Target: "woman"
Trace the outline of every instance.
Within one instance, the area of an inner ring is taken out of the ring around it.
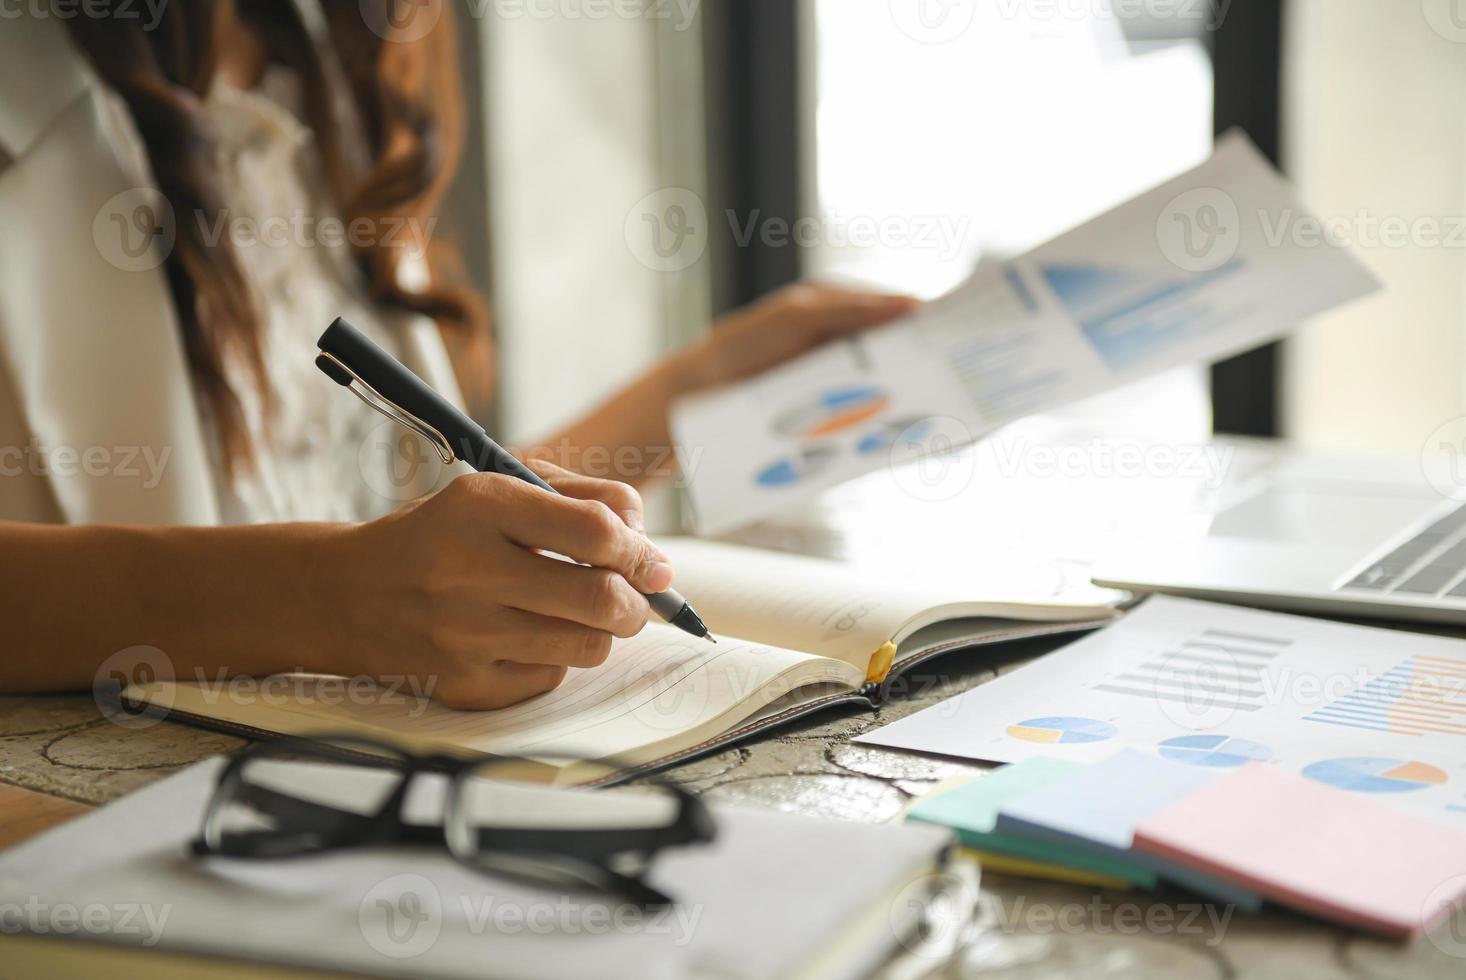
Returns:
[[[180,675],[261,674],[296,669],[351,675],[431,677],[434,695],[455,708],[499,708],[554,688],[570,670],[603,663],[613,637],[636,634],[648,618],[643,594],[667,588],[674,570],[642,534],[641,498],[631,486],[532,461],[560,498],[495,475],[465,475],[402,506],[381,490],[368,445],[380,420],[315,373],[312,341],[333,317],[343,314],[452,398],[490,381],[478,302],[453,278],[453,256],[424,232],[454,172],[461,119],[448,10],[416,0],[189,0],[160,7],[121,2],[66,21],[35,14],[7,21],[0,42],[0,268],[0,549],[0,586],[11,611],[0,693],[87,688],[109,654],[139,644],[163,649]],[[885,322],[911,308],[907,299],[802,284],[727,318],[705,341],[674,355],[545,446],[647,454],[668,443],[665,410],[675,395],[756,373],[830,339]],[[438,26],[418,40],[415,17],[432,17]],[[555,561],[538,550],[570,555],[584,565]],[[320,231],[347,229],[344,242]]]

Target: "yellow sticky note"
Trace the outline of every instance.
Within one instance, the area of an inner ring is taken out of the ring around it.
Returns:
[[[962,848],[962,853],[967,854],[977,860],[983,869],[1019,877],[1036,878],[1114,889],[1128,890],[1132,885],[1128,882],[1059,865],[1021,859],[972,848]]]

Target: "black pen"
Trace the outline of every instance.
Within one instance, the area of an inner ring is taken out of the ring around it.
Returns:
[[[486,432],[416,375],[340,317],[320,336],[317,366],[334,381],[352,391],[369,406],[429,440],[445,464],[462,459],[481,472],[494,472],[513,477],[555,494],[556,490],[488,436]],[[668,623],[696,637],[716,641],[691,605],[676,590],[646,596],[652,610]]]

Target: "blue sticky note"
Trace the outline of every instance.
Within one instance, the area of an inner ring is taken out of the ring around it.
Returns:
[[[1168,760],[1127,748],[1106,760],[1072,770],[1064,776],[1002,804],[994,826],[995,832],[1066,847],[1082,846],[1095,847],[1150,868],[1163,878],[1197,892],[1234,903],[1248,912],[1261,907],[1260,897],[1231,883],[1186,868],[1161,858],[1132,851],[1135,831],[1143,820],[1216,781],[1222,771]]]
[[[959,787],[919,800],[910,810],[906,819],[954,828],[960,840],[968,846],[1026,860],[1057,864],[1147,887],[1155,886],[1156,876],[1150,868],[1126,855],[1117,856],[1108,850],[1088,845],[1066,845],[996,832],[994,828],[1002,805],[1063,779],[1083,768],[1080,763],[1037,756],[1017,764],[1007,766]]]

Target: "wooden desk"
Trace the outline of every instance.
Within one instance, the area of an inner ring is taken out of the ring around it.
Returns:
[[[1200,905],[1188,896],[1106,892],[988,874],[982,884],[992,927],[973,953],[973,975],[1010,978],[1181,977],[1191,979],[1249,977],[1307,980],[1460,978],[1466,965],[1423,940],[1407,947],[1381,942],[1275,910],[1254,918],[1234,915],[1220,931],[1210,925]],[[972,578],[976,589],[990,558],[1022,581],[1051,583],[1053,589],[1082,588],[1091,549],[1121,511],[1184,505],[1198,492],[1179,483],[1153,480],[1060,480],[1021,474],[999,478],[979,471],[950,496],[933,489],[930,502],[900,501],[878,482],[843,489],[810,510],[747,532],[745,541],[899,568],[940,563],[951,576]],[[706,798],[846,820],[886,820],[944,778],[983,767],[850,745],[849,738],[994,678],[1056,645],[1051,639],[943,659],[912,678],[909,697],[887,706],[879,716],[853,711],[821,717],[673,771],[672,777]],[[88,697],[0,699],[0,782],[34,792],[0,794],[0,833],[20,834],[74,813],[82,805],[106,802],[204,757],[237,749],[241,740],[166,722],[141,730],[122,730],[105,721]],[[932,555],[932,541],[942,541],[946,555]],[[36,792],[63,802],[37,801]]]

